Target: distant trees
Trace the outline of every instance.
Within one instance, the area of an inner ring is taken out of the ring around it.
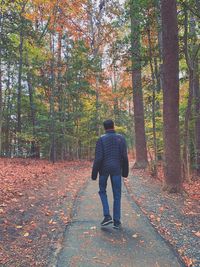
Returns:
[[[3,1],[0,6],[0,155],[5,156],[18,156],[45,157],[53,161],[66,159],[87,158],[92,157],[96,140],[102,132],[101,122],[107,118],[115,118],[118,131],[125,134],[130,148],[135,151],[135,167],[144,168],[148,165],[154,177],[159,174],[158,170],[164,166],[167,191],[179,191],[182,179],[192,179],[200,175],[200,99],[199,76],[199,55],[200,51],[198,22],[199,18],[199,2],[195,0],[183,1],[167,0],[129,0],[123,7],[118,0],[110,1],[53,1],[28,1],[20,0],[18,1]]]
[[[0,7],[0,106],[0,155],[5,156],[47,157],[52,161],[67,159],[92,158],[96,140],[102,129],[100,122],[108,116],[114,118],[114,105],[112,87],[109,81],[107,69],[102,67],[105,50],[109,50],[110,35],[115,29],[111,25],[121,11],[115,1],[109,5],[103,0],[99,4],[92,0],[87,2],[77,1],[20,1],[6,1]],[[129,112],[124,109],[127,97],[123,94],[120,108],[122,121],[120,126],[124,125]],[[126,133],[128,127],[120,130]],[[110,99],[106,98],[109,93]]]

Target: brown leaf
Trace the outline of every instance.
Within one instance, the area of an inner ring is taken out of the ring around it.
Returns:
[[[165,211],[164,210],[164,207],[160,207],[159,210],[161,212]]]
[[[175,223],[177,222],[173,223],[178,227],[182,226],[182,223],[181,222]]]
[[[194,234],[198,237],[200,237],[200,231],[196,232]]]

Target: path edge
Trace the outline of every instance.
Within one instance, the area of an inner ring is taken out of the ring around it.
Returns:
[[[77,209],[78,202],[80,197],[81,196],[88,185],[90,181],[89,175],[88,177],[81,188],[78,191],[72,205],[70,212],[70,220],[65,226],[64,230],[61,235],[61,241],[57,244],[57,248],[51,253],[50,258],[50,259],[47,264],[48,267],[57,267],[58,259],[59,255],[63,248],[63,244],[65,240],[66,231],[67,232],[69,227],[73,224],[73,220],[75,213]]]
[[[166,239],[164,235],[162,235],[151,221],[147,215],[144,212],[133,192],[131,191],[130,187],[128,187],[124,181],[123,179],[123,182],[126,193],[126,195],[132,206],[134,202],[135,204],[144,216],[148,222],[149,222],[153,229],[155,233],[157,233],[161,239],[162,240],[163,240],[170,249],[175,256],[177,257],[178,261],[179,262],[181,267],[188,267],[183,260],[178,252],[175,248],[170,242],[170,241]],[[135,175],[131,175],[132,179],[134,176]]]

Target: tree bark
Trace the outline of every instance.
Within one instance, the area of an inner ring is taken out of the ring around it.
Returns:
[[[200,95],[199,76],[198,67],[199,61],[197,56],[194,67],[194,91],[195,109],[195,149],[196,151],[195,155],[196,167],[197,175],[200,176]]]
[[[2,89],[2,47],[1,43],[2,37],[2,14],[0,11],[0,157],[2,153],[2,132],[3,116],[3,106]]]
[[[180,143],[179,128],[179,59],[178,34],[177,11],[176,0],[162,0],[161,3],[162,30],[163,46],[163,109],[164,131],[164,141],[165,163],[165,185],[163,189],[171,193],[180,192],[182,183],[181,174]]]
[[[31,142],[31,157],[36,158],[40,158],[39,147],[35,139],[36,139],[36,128],[35,130],[36,124],[36,111],[34,101],[34,90],[32,82],[32,76],[30,70],[28,70],[27,75],[27,79],[29,94],[30,112],[30,117],[32,124],[32,132],[33,140]]]
[[[21,18],[20,39],[19,50],[19,62],[18,79],[18,83],[17,100],[17,130],[20,134],[21,132],[21,102],[22,84],[22,74],[23,56],[23,44],[24,40],[23,31],[23,24],[22,20],[24,20]]]
[[[6,87],[7,93],[6,113],[6,117],[5,134],[5,155],[7,156],[11,156],[10,143],[10,120],[12,104],[11,101],[11,92],[10,79],[11,81],[10,74],[11,76],[10,69],[10,62],[8,62],[7,69],[7,83]]]
[[[196,43],[195,20],[191,15],[189,26],[188,23],[188,11],[186,6],[184,4],[184,16],[185,14],[184,23],[184,52],[189,74],[189,91],[188,102],[185,114],[185,120],[183,142],[183,179],[190,180],[190,161],[189,140],[190,136],[189,135],[189,123],[192,113],[192,105],[194,99],[195,131],[196,146],[195,151],[196,164],[198,167],[198,155],[199,137],[197,136],[198,130],[198,89],[199,91],[198,84],[198,69],[196,47]],[[189,34],[194,38],[193,45],[190,44],[191,48],[191,53],[189,53],[188,44],[188,27],[190,30]]]
[[[188,68],[189,76],[189,92],[187,105],[185,113],[184,129],[183,140],[183,171],[182,176],[183,180],[189,180],[190,174],[190,165],[189,138],[189,121],[191,117],[192,106],[193,94],[193,78],[194,74],[193,70],[192,63],[189,56],[188,49],[188,13],[186,8],[184,5],[184,16],[185,14],[184,21],[184,39],[183,37],[184,43],[184,51],[186,63]]]
[[[189,93],[186,111],[185,114],[184,128],[183,145],[183,172],[182,176],[183,180],[189,180],[190,178],[190,160],[189,141],[189,121],[191,117],[192,106],[193,92],[193,70],[190,69],[189,72]]]
[[[95,16],[93,9],[94,4],[92,0],[88,0],[88,12],[89,24],[89,28],[91,39],[90,45],[92,52],[93,57],[94,61],[98,55],[100,59],[100,55],[99,51],[101,46],[102,38],[102,28],[103,30],[102,20],[104,12],[104,8],[106,3],[106,1],[101,1],[98,8],[98,14]],[[96,107],[96,115],[95,113],[96,119],[96,134],[99,136],[101,133],[101,126],[100,119],[101,121],[100,114],[100,91],[99,93],[100,75],[98,70],[95,74],[95,81]]]
[[[135,137],[136,151],[136,161],[133,168],[146,168],[148,163],[147,156],[147,151],[145,131],[144,116],[143,95],[142,88],[141,65],[141,57],[140,30],[140,26],[138,17],[139,11],[139,4],[136,0],[132,0],[130,4],[131,18],[131,46],[132,68],[132,80],[133,92],[134,114]]]
[[[157,157],[157,146],[156,129],[156,117],[155,113],[156,103],[156,81],[154,69],[152,60],[153,60],[152,46],[151,41],[151,37],[150,26],[148,25],[147,33],[148,37],[149,49],[149,60],[151,72],[152,86],[152,116],[153,134],[153,138],[154,156],[154,162],[155,160],[154,168],[155,176],[157,173],[156,167]]]
[[[65,146],[66,148],[64,136],[65,134],[65,101],[64,92],[62,84],[62,40],[63,32],[61,29],[58,34],[58,40],[57,59],[57,68],[58,74],[57,81],[58,97],[59,113],[60,129],[61,134],[59,139],[58,142],[58,151],[57,151],[59,155],[57,156],[62,160],[63,160],[65,156]]]
[[[55,61],[54,37],[55,36],[51,35],[50,42],[50,47],[52,55],[51,56],[51,85],[50,104],[50,151],[49,155],[50,159],[54,164],[56,160],[56,153],[55,134]]]

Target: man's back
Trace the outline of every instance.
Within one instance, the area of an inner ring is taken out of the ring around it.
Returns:
[[[102,141],[103,149],[103,158],[102,167],[100,173],[103,175],[107,174],[114,175],[119,175],[121,174],[122,156],[122,151],[124,144],[125,146],[124,138],[120,135],[115,133],[109,132],[106,133],[106,134],[101,137]]]
[[[93,175],[96,176],[98,171],[100,175],[121,175],[121,172],[123,161],[124,160],[128,161],[127,154],[126,142],[123,136],[119,134],[116,134],[114,130],[108,130],[105,134],[101,136],[97,142],[96,148],[95,159],[93,167]]]

